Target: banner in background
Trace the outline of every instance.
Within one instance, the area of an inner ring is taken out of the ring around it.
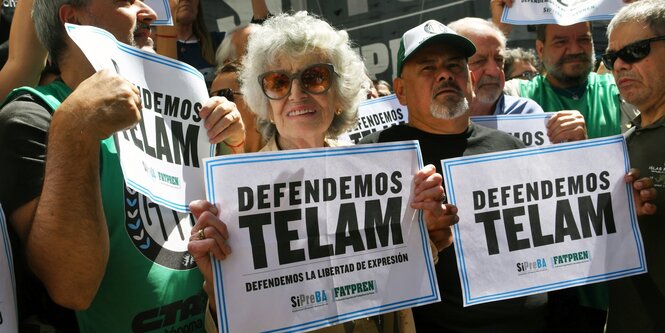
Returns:
[[[344,134],[340,135],[339,139],[355,143],[358,143],[364,137],[370,134],[387,128],[397,124],[404,124],[408,122],[408,110],[406,106],[400,104],[395,94],[393,94],[387,96],[363,101],[359,106],[358,111],[358,120],[356,126]]]
[[[623,0],[519,0],[514,2],[511,8],[505,7],[501,20],[503,22],[518,25],[552,24],[565,25],[570,25],[581,22],[599,20],[610,20],[614,15],[624,4]]]
[[[542,114],[510,115],[474,116],[470,117],[473,122],[480,125],[502,131],[512,135],[519,139],[528,147],[550,145],[551,143],[547,134],[546,124],[553,114],[551,113],[546,113]]]

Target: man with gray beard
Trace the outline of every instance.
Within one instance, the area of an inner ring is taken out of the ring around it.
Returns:
[[[434,164],[442,174],[440,160],[450,158],[512,149],[523,148],[524,144],[511,135],[469,122],[469,101],[473,99],[472,79],[467,60],[477,51],[473,43],[437,21],[431,20],[405,32],[401,40],[397,60],[397,76],[393,83],[396,95],[401,103],[409,108],[409,124],[395,126],[363,138],[363,143],[408,140],[419,140],[424,164]],[[504,332],[538,332],[544,330],[547,299],[545,295],[536,295],[466,307],[462,307],[462,294],[453,245],[440,252],[438,262],[435,266],[442,302],[413,308],[416,327],[419,332],[468,332],[481,331]],[[446,205],[446,209],[457,210],[454,205]]]
[[[506,38],[498,27],[483,18],[468,17],[449,23],[449,27],[470,40],[477,46],[477,51],[469,60],[469,66],[475,82],[474,87],[475,97],[470,106],[470,116],[543,113],[543,109],[531,99],[513,96],[504,95],[505,75],[503,70],[506,47]],[[586,131],[584,117],[577,111],[573,110],[559,111],[549,119],[547,125],[549,140],[554,143],[580,140],[586,139]]]
[[[472,17],[466,17],[447,24],[449,27],[475,44],[477,49],[475,54],[469,58],[469,67],[474,80],[474,87],[475,97],[470,106],[470,112],[471,116],[484,115],[522,114],[543,113],[542,107],[530,99],[504,95],[503,90],[505,83],[505,75],[503,71],[504,57],[506,49],[506,38],[500,30],[492,23],[480,18]]]

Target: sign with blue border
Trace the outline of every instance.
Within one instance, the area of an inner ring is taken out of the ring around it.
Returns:
[[[495,301],[610,280],[647,272],[641,235],[637,223],[631,187],[622,179],[630,168],[624,136],[615,136],[605,138],[457,158],[442,161],[446,191],[450,202],[458,207],[459,223],[454,226],[453,235],[465,306]]]
[[[110,69],[121,75],[139,89],[143,108],[141,121],[132,128],[116,133],[114,137],[125,179],[128,186],[146,196],[159,205],[181,212],[189,212],[188,203],[203,197],[205,192],[201,177],[202,158],[214,156],[215,146],[209,143],[208,135],[198,111],[209,98],[202,74],[190,65],[119,42],[109,32],[95,27],[65,24],[68,34],[79,46],[96,71]]]
[[[512,135],[521,140],[527,147],[538,146],[543,146],[550,145],[551,143],[547,134],[547,123],[554,113],[540,113],[538,114],[504,115],[474,116],[470,117],[471,121],[477,124],[502,131]]]
[[[619,9],[624,5],[623,0],[529,0],[519,0],[513,2],[513,6],[509,8],[505,8],[501,18],[502,22],[518,25],[556,24],[565,26],[587,21],[604,20],[610,20]]]
[[[223,261],[213,260],[214,283],[219,332],[301,332],[438,301],[440,297],[425,223],[421,212],[409,208],[413,193],[412,178],[423,165],[417,140],[392,143],[258,153],[216,157],[205,160],[206,199],[216,205],[229,231],[228,243],[234,252]],[[256,320],[256,313],[261,313],[261,320]]]
[[[169,0],[146,0],[145,3],[154,10],[157,15],[157,19],[150,24],[156,26],[164,25],[165,26],[171,26],[174,24],[172,15],[169,3]]]
[[[340,136],[339,139],[351,142],[358,143],[364,137],[370,134],[398,124],[404,124],[408,123],[408,108],[400,103],[395,94],[394,94],[373,99],[369,99],[361,102],[358,108],[358,117],[356,126]]]

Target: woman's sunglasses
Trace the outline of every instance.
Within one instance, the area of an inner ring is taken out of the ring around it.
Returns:
[[[639,61],[645,58],[649,55],[651,49],[650,46],[651,42],[665,40],[665,36],[658,36],[655,37],[638,41],[625,46],[621,49],[615,52],[609,52],[603,55],[602,58],[603,63],[608,70],[613,70],[615,61],[620,57],[625,62],[631,64]]]
[[[293,74],[283,71],[271,71],[261,74],[258,78],[259,83],[265,96],[273,100],[283,99],[290,93],[293,80],[298,79],[303,89],[310,94],[322,94],[328,91],[331,86],[333,74],[337,74],[332,64],[314,64],[299,72]]]
[[[233,102],[234,102],[234,95],[242,95],[242,93],[233,91],[232,89],[228,88],[224,88],[222,89],[210,92],[210,97],[217,96],[221,97],[225,97],[228,101]]]

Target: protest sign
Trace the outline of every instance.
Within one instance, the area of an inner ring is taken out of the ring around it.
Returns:
[[[547,131],[546,124],[553,114],[549,113],[543,114],[506,115],[478,116],[472,116],[471,120],[477,124],[502,131],[512,135],[521,140],[527,147],[538,146],[545,146],[551,144],[547,135]]]
[[[408,122],[408,110],[406,106],[400,104],[395,94],[364,101],[359,105],[358,112],[358,120],[355,127],[339,137],[340,141],[341,140],[357,143],[364,137],[370,134],[387,128],[397,124],[404,124]]]
[[[547,24],[570,25],[581,22],[599,20],[610,20],[619,9],[624,5],[623,0],[554,0],[550,1],[544,0],[519,0],[513,2],[512,7],[504,9],[501,20],[503,22],[518,25]]]
[[[167,26],[173,26],[173,19],[171,11],[169,4],[169,0],[146,0],[145,3],[154,10],[157,15],[157,19],[150,24],[153,26],[158,26],[162,25]]]
[[[2,206],[0,206],[0,332],[18,332],[18,324],[15,282],[15,279],[13,266],[11,245],[7,228],[7,223],[3,211]]]
[[[458,206],[460,223],[454,226],[453,235],[465,306],[527,295],[614,279],[646,272],[645,257],[630,187],[623,179],[629,168],[625,140],[621,135],[605,138],[458,158],[442,161],[446,191],[450,202]]]
[[[219,332],[291,332],[306,331],[355,319],[434,302],[440,299],[426,228],[421,212],[410,209],[413,193],[412,178],[422,165],[417,140],[393,143],[222,156],[204,160],[207,199],[219,207],[221,220],[225,222],[229,231],[228,243],[234,253],[223,261],[213,260],[215,293]],[[262,320],[255,320],[258,313]]]
[[[76,42],[96,70],[110,69],[115,71],[139,88],[142,104],[142,119],[135,127],[116,133],[114,137],[126,184],[149,198],[156,203],[177,211],[188,212],[188,202],[204,197],[204,187],[201,178],[201,158],[214,156],[214,146],[209,143],[203,120],[198,114],[203,104],[208,98],[207,88],[200,72],[187,64],[155,54],[143,51],[119,42],[109,33],[97,27],[66,24],[66,29],[71,38]]]

